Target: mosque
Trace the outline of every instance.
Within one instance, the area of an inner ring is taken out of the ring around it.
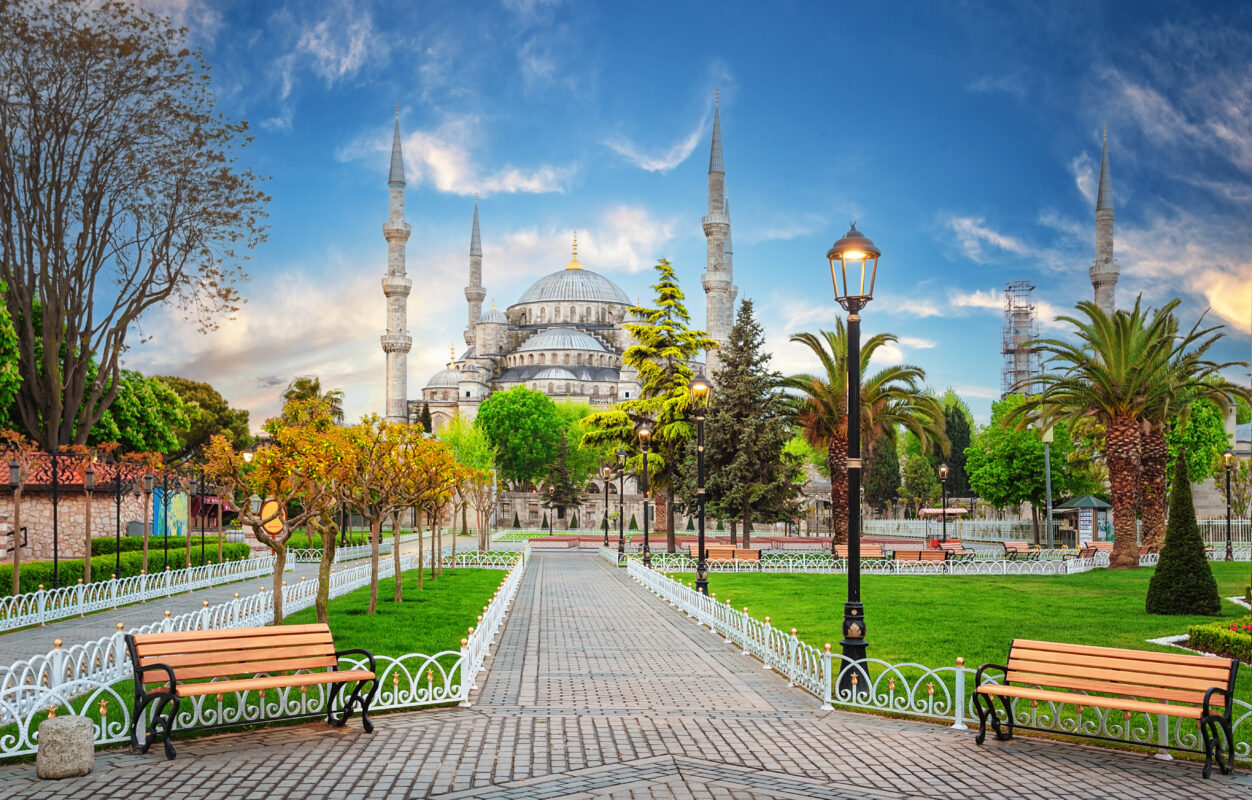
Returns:
[[[634,370],[622,363],[622,355],[630,343],[630,334],[623,326],[634,303],[618,284],[579,262],[575,233],[571,258],[564,267],[539,279],[503,311],[494,306],[483,312],[482,251],[477,199],[474,208],[468,263],[466,348],[458,358],[453,350],[447,366],[429,378],[417,400],[408,397],[407,360],[412,343],[406,324],[407,297],[412,287],[405,270],[405,247],[410,229],[404,218],[404,167],[398,118],[394,130],[389,176],[390,214],[382,229],[388,246],[388,270],[382,284],[387,303],[387,330],[380,341],[386,357],[386,419],[414,423],[428,404],[435,431],[457,414],[473,420],[481,403],[494,392],[524,386],[556,399],[578,400],[600,409],[637,396],[641,388]],[[707,265],[702,281],[706,296],[707,334],[724,345],[732,328],[737,287],[733,286],[733,254],[725,183],[719,109],[715,106],[708,176],[708,212],[701,222],[707,239]],[[715,352],[706,354],[710,376],[718,366]]]

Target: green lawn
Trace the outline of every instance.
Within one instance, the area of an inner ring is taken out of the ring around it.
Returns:
[[[329,610],[331,626],[338,649],[364,648],[380,655],[398,656],[408,653],[432,654],[444,650],[459,650],[461,639],[466,636],[468,627],[476,625],[478,616],[508,573],[500,569],[461,568],[443,570],[441,576],[432,579],[429,569],[423,571],[423,589],[417,590],[417,570],[402,573],[402,603],[393,602],[394,578],[380,580],[378,609],[375,615],[367,614],[369,589],[365,587],[330,601]],[[316,622],[315,610],[310,608],[285,617],[288,624]]]

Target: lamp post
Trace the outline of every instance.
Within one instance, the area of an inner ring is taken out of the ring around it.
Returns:
[[[144,508],[143,553],[143,570],[146,574],[149,570],[149,539],[151,531],[150,518],[152,506],[151,499],[155,486],[155,476],[148,472],[143,476]]]
[[[627,454],[627,450],[619,448],[616,452],[619,463],[619,470],[618,474],[619,484],[619,528],[618,551],[618,562],[619,564],[625,559],[624,526],[624,488],[625,462]]]
[[[938,472],[941,483],[942,490],[942,528],[941,541],[946,544],[946,526],[947,518],[946,514],[947,504],[947,481],[949,473],[949,467],[945,463],[940,465]]]
[[[702,373],[693,378],[689,385],[691,402],[697,424],[697,502],[698,512],[697,535],[697,571],[696,588],[699,593],[708,595],[707,564],[705,550],[705,522],[704,427],[707,410],[712,390],[712,386]]]
[[[83,483],[85,495],[84,532],[85,537],[84,572],[84,583],[91,583],[91,568],[92,522],[91,503],[93,494],[96,488],[94,465],[90,461],[83,475]]]
[[[53,566],[52,583],[53,589],[59,588],[59,519],[58,515],[59,495],[59,453],[55,450],[49,451],[51,466],[51,477],[50,482],[53,519]]]
[[[162,524],[164,544],[164,569],[168,571],[169,518],[169,474],[167,470],[163,475],[162,482],[163,495],[162,496]]]
[[[613,471],[611,467],[606,465],[601,468],[601,476],[603,480],[605,500],[604,524],[603,522],[604,533],[603,546],[607,548],[609,545],[609,524],[608,520],[609,506],[609,489]]]
[[[647,422],[642,422],[635,426],[635,432],[643,457],[642,485],[643,503],[643,553],[642,560],[645,567],[651,567],[648,516],[648,494],[649,490],[648,457],[653,430]]]
[[[124,493],[122,478],[122,462],[114,456],[112,465],[114,473],[113,488],[113,498],[115,502],[115,568],[114,573],[115,577],[120,577],[120,530],[121,504]]]
[[[853,222],[849,231],[831,247],[827,254],[836,301],[847,311],[847,406],[848,532],[849,540],[848,563],[848,594],[844,609],[841,647],[843,658],[858,666],[854,669],[841,669],[839,679],[840,694],[847,697],[868,691],[868,674],[862,665],[866,657],[866,625],[861,597],[860,566],[860,487],[861,483],[860,416],[860,312],[872,299],[880,251],[870,239],[856,229]]]
[[[21,525],[21,498],[23,481],[22,466],[15,455],[11,455],[8,465],[8,480],[13,499],[13,511],[12,530],[13,574],[11,583],[12,593],[16,595],[21,593],[20,582],[20,571],[21,547],[26,544],[23,529]]]
[[[552,536],[553,532],[553,513],[554,509],[553,504],[555,489],[553,486],[548,486],[548,499],[545,505],[547,512],[546,516],[548,523],[549,531],[548,536]]]
[[[1053,427],[1049,426],[1042,432],[1042,440],[1044,444],[1045,465],[1045,485],[1047,537],[1048,548],[1053,549],[1055,545],[1054,538],[1052,494],[1050,463],[1050,445],[1054,439]]]
[[[1230,449],[1226,449],[1222,455],[1225,472],[1226,518],[1226,561],[1233,561],[1233,549],[1231,507],[1231,482],[1234,463],[1234,452]]]
[[[205,502],[206,498],[205,485],[205,476],[203,468],[200,468],[199,473],[198,480],[195,486],[198,490],[199,498],[201,553],[201,567],[205,564],[206,553],[205,552],[205,538],[206,534],[205,525]]]

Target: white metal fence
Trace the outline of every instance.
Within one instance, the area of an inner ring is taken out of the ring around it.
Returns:
[[[0,669],[0,758],[34,753],[37,749],[36,731],[39,722],[51,713],[70,713],[93,718],[97,746],[128,741],[132,709],[128,690],[132,674],[121,629],[113,635],[85,645],[64,648]],[[379,687],[371,710],[397,709],[455,702],[465,703],[519,585],[529,555],[524,553],[516,561],[478,623],[455,651],[376,658]],[[310,687],[306,690],[274,690],[258,699],[249,692],[185,699],[177,718],[176,730],[204,725],[246,723],[280,716],[319,713],[325,709],[328,687]],[[130,633],[261,626],[273,621],[272,593],[263,592],[138,628]],[[331,574],[330,597],[337,597],[370,584],[370,564],[363,564]],[[319,583],[316,578],[284,586],[284,609],[288,614],[313,605]],[[401,556],[402,570],[417,568],[416,553]],[[380,561],[379,578],[393,575],[393,560]],[[363,662],[345,657],[341,665],[350,669]]]
[[[275,561],[273,555],[166,571],[86,584],[81,583],[52,590],[43,589],[0,599],[0,631],[12,630],[117,607],[269,574],[273,572]]]
[[[861,559],[861,573],[867,575],[1061,575],[1081,573],[1108,565],[1108,553],[1097,553],[1093,558],[1077,558],[1069,551],[1070,558],[1048,558],[1015,560],[1000,558],[961,559],[937,562],[898,561],[890,559]],[[819,573],[824,574],[847,574],[849,561],[822,553],[791,552],[762,555],[758,561],[738,560],[707,560],[706,565],[710,572]],[[651,555],[652,568],[663,573],[678,572],[689,573],[695,571],[695,560],[685,554],[658,553]],[[602,547],[599,552],[604,559],[616,563],[617,551]],[[627,553],[627,561],[642,563],[640,554]]]
[[[964,729],[977,718],[972,704],[976,669],[957,658],[953,666],[936,668],[914,663],[893,664],[873,657],[858,663],[832,651],[828,643],[821,651],[800,640],[795,629],[787,633],[772,626],[768,617],[760,621],[659,572],[631,558],[627,564],[628,575],[661,598],[742,650],[743,654],[756,657],[763,665],[822,700],[822,708],[840,707],[893,713],[951,721],[954,728]],[[1013,715],[1018,724],[1069,734],[1099,736],[1146,747],[1172,746],[1195,749],[1199,746],[1199,727],[1187,727],[1185,720],[1139,714],[1124,714],[1119,710],[1069,704],[1012,702]],[[1252,762],[1252,704],[1236,698],[1234,705],[1235,756],[1238,761]]]

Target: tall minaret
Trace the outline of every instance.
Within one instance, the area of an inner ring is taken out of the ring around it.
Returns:
[[[706,294],[706,326],[708,335],[722,346],[726,344],[731,329],[736,288],[733,284],[733,272],[730,254],[730,222],[726,211],[724,166],[722,148],[719,101],[715,94],[715,110],[708,177],[708,215],[703,218],[702,223],[707,242],[706,271],[702,277],[702,284]],[[707,356],[708,377],[712,378],[720,366],[720,359],[716,351],[708,351]]]
[[[407,357],[413,343],[407,331],[407,299],[411,289],[411,282],[406,276],[405,247],[410,234],[410,227],[404,219],[404,199],[405,181],[397,107],[388,181],[389,193],[389,217],[382,227],[388,250],[387,273],[382,280],[382,287],[386,298],[387,318],[386,332],[381,341],[386,360],[386,403],[385,416],[388,422],[403,423],[408,422],[407,407]]]
[[[1096,224],[1096,259],[1089,271],[1094,290],[1094,302],[1107,314],[1112,314],[1115,308],[1115,286],[1119,277],[1119,268],[1114,259],[1114,211],[1107,143],[1107,130],[1105,128],[1095,214]]]
[[[479,224],[478,201],[476,195],[470,248],[469,271],[469,283],[465,289],[465,295],[468,302],[468,325],[464,335],[467,346],[473,346],[475,340],[474,335],[474,328],[481,316],[481,304],[486,295],[482,283],[482,255]]]

